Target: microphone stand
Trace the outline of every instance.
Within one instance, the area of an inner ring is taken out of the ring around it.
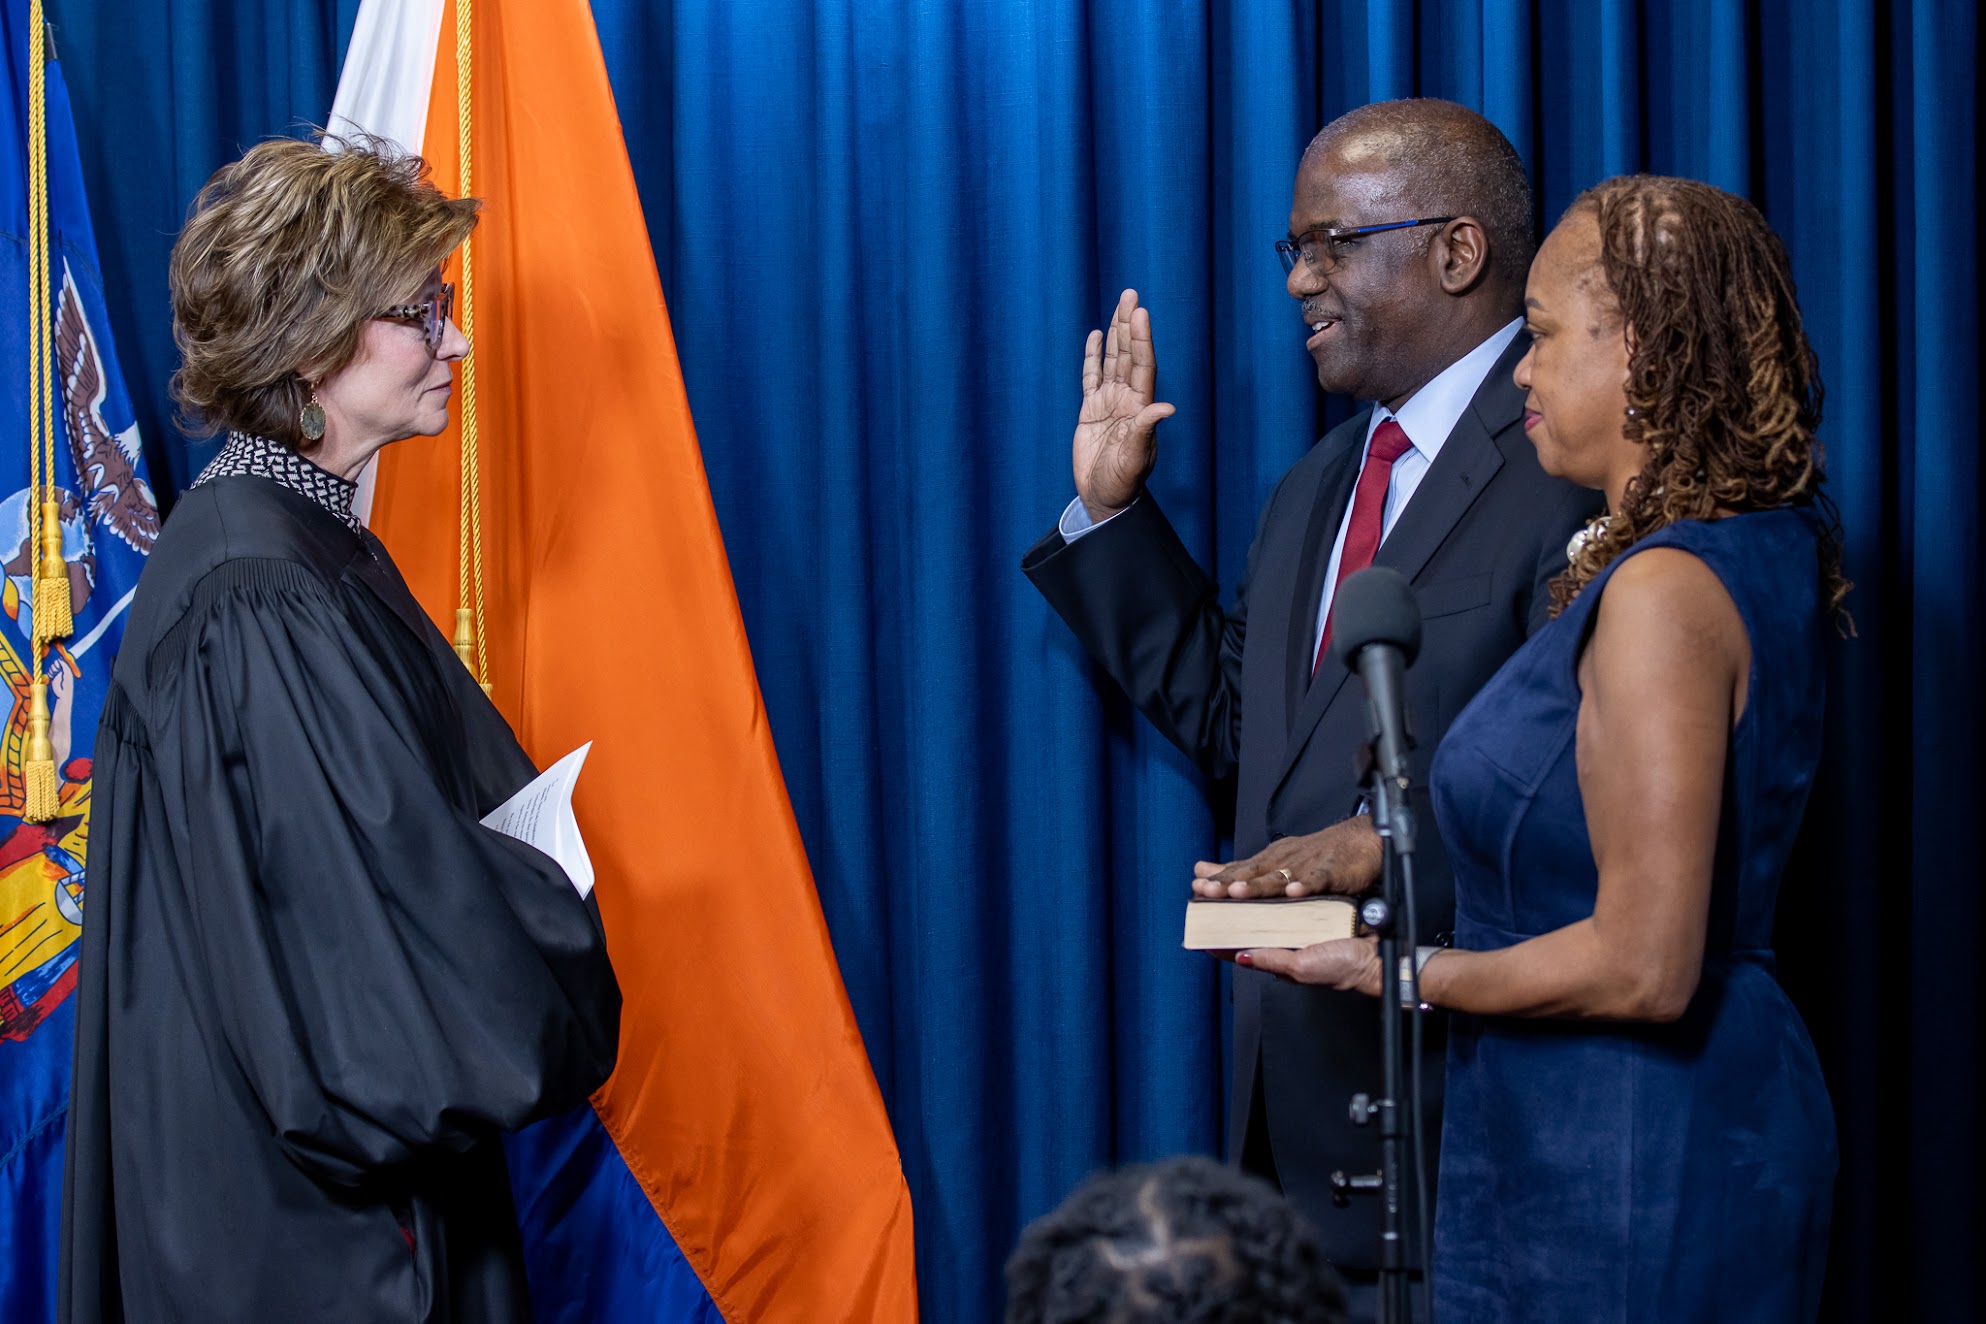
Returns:
[[[1368,808],[1383,849],[1380,893],[1361,904],[1360,919],[1377,936],[1382,973],[1381,1018],[1382,1095],[1376,1102],[1361,1091],[1350,1102],[1351,1121],[1360,1126],[1377,1122],[1380,1151],[1380,1173],[1348,1176],[1341,1171],[1331,1174],[1335,1203],[1347,1206],[1352,1191],[1375,1193],[1382,1199],[1379,1256],[1379,1324],[1409,1324],[1414,1318],[1411,1303],[1411,1265],[1406,1236],[1405,1198],[1409,1117],[1405,1101],[1407,1069],[1404,1018],[1411,1013],[1402,1004],[1399,974],[1406,930],[1405,953],[1413,954],[1413,864],[1417,830],[1404,767],[1396,778],[1386,776],[1370,742],[1361,752]]]
[[[1408,961],[1413,960],[1414,936],[1407,924],[1412,916],[1411,890],[1415,824],[1404,774],[1395,781],[1386,777],[1375,761],[1367,790],[1383,848],[1381,895],[1364,906],[1368,925],[1377,929],[1382,969],[1381,1028],[1384,1098],[1378,1114],[1382,1177],[1381,1285],[1384,1302],[1380,1319],[1386,1324],[1408,1324],[1412,1320],[1410,1264],[1404,1226],[1407,1118],[1405,1103],[1405,1016],[1397,986],[1403,947]]]
[[[1375,1103],[1362,1093],[1351,1100],[1351,1120],[1358,1126],[1378,1122],[1382,1168],[1377,1175],[1353,1177],[1332,1173],[1334,1200],[1345,1205],[1352,1190],[1377,1191],[1382,1201],[1379,1256],[1380,1322],[1406,1324],[1412,1320],[1411,1265],[1405,1231],[1406,1184],[1415,1186],[1416,1242],[1425,1260],[1427,1215],[1418,1051],[1409,1062],[1405,1037],[1410,1031],[1417,1051],[1422,1033],[1414,952],[1416,932],[1413,866],[1416,850],[1416,827],[1410,798],[1412,733],[1404,679],[1421,646],[1421,613],[1408,580],[1392,568],[1370,567],[1345,578],[1331,607],[1337,622],[1336,656],[1358,673],[1366,692],[1369,742],[1361,752],[1360,778],[1382,849],[1381,894],[1362,903],[1361,919],[1377,935],[1381,974],[1382,1097]],[[1415,1160],[1410,1166],[1404,1145],[1411,1138]],[[1406,978],[1401,977],[1404,934]]]

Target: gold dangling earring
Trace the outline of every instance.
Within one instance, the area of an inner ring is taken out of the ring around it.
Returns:
[[[314,443],[324,438],[326,428],[326,417],[323,408],[317,401],[314,384],[309,384],[309,398],[300,410],[299,421],[301,434],[306,441]]]

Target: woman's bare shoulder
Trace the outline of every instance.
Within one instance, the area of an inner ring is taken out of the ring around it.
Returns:
[[[1749,642],[1743,619],[1727,587],[1707,562],[1687,550],[1664,545],[1636,553],[1618,566],[1605,584],[1587,651],[1596,661],[1613,654],[1642,676],[1680,662],[1700,665],[1718,655],[1737,663],[1748,650]]]

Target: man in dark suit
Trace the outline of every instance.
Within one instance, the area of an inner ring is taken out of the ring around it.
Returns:
[[[1355,755],[1366,735],[1362,688],[1326,654],[1330,606],[1339,580],[1368,564],[1392,566],[1413,582],[1424,619],[1423,643],[1406,688],[1419,739],[1414,780],[1423,789],[1433,747],[1478,688],[1548,615],[1548,581],[1566,565],[1566,540],[1597,508],[1594,495],[1544,475],[1522,429],[1523,395],[1510,376],[1524,349],[1521,297],[1533,247],[1531,194],[1515,149],[1486,119],[1454,103],[1420,100],[1367,105],[1328,125],[1309,146],[1296,178],[1289,241],[1279,244],[1322,387],[1373,405],[1325,437],[1279,481],[1262,513],[1238,601],[1228,609],[1142,485],[1152,468],[1154,428],[1173,408],[1154,401],[1156,368],[1148,314],[1126,290],[1106,333],[1091,333],[1073,452],[1077,498],[1022,562],[1026,573],[1150,720],[1218,781],[1234,777],[1236,863],[1195,866],[1195,891],[1219,898],[1362,891],[1377,879],[1380,843],[1359,810]],[[1376,1134],[1346,1120],[1353,1092],[1379,1093],[1378,1023],[1372,1000],[1236,970],[1231,1158],[1278,1182],[1316,1226],[1357,1295],[1376,1265],[1377,1211],[1369,1198],[1334,1209],[1328,1175],[1376,1168]],[[1430,944],[1452,923],[1452,882],[1437,832],[1420,833],[1417,943]],[[1442,1035],[1431,1033],[1423,1066],[1430,1142],[1438,1131]]]

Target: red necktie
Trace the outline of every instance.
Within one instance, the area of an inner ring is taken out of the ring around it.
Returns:
[[[1382,537],[1385,500],[1394,463],[1411,448],[1411,442],[1396,420],[1387,419],[1375,431],[1355,488],[1333,593],[1334,608],[1338,588],[1348,576],[1371,566]],[[1332,634],[1331,621],[1328,615],[1313,664],[1313,676],[1327,653]]]

